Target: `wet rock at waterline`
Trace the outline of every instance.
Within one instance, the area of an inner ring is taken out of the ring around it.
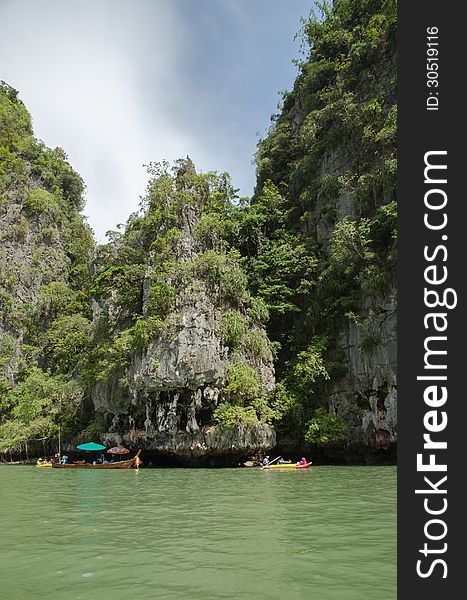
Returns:
[[[274,431],[269,425],[262,423],[255,426],[247,427],[226,428],[218,425],[213,425],[200,427],[196,432],[191,433],[174,429],[170,431],[154,432],[148,432],[139,430],[129,431],[122,435],[110,433],[104,435],[104,443],[111,445],[121,444],[133,447],[143,447],[149,452],[153,451],[186,464],[208,464],[212,459],[218,464],[227,464],[232,460],[239,460],[246,456],[251,456],[264,453],[276,445],[276,435]]]

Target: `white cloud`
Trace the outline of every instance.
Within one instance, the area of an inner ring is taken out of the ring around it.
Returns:
[[[283,65],[269,64],[264,75],[270,44],[278,51],[271,28],[275,18],[278,28],[284,27],[275,15],[264,14],[272,21],[264,23],[260,5],[254,7],[262,18],[253,19],[249,0],[137,0],[5,0],[0,0],[0,54],[2,58],[0,77],[16,88],[32,115],[36,135],[51,147],[60,146],[66,151],[73,166],[82,176],[87,186],[85,211],[99,241],[104,241],[104,232],[127,220],[130,213],[136,210],[146,186],[147,177],[143,164],[164,159],[171,161],[189,154],[200,170],[229,171],[242,194],[251,194],[254,183],[254,169],[251,163],[255,148],[255,132],[267,125],[269,113],[274,109],[276,90],[284,86],[268,81]],[[286,49],[284,64],[291,60]],[[262,83],[261,74],[273,89]]]
[[[28,1],[0,4],[0,21],[5,24],[0,41],[0,54],[6,57],[0,77],[18,89],[21,97],[31,112],[36,135],[52,147],[62,146],[68,154],[72,165],[83,177],[87,186],[86,212],[98,238],[102,240],[106,230],[125,220],[131,211],[136,209],[146,183],[145,163],[165,157],[176,158],[189,142],[173,121],[163,118],[167,113],[164,91],[183,50],[183,36],[177,36],[176,17],[169,2],[158,2],[156,8],[147,2],[137,3],[85,0],[64,3],[56,0],[45,0],[39,3]],[[152,91],[149,106],[144,87],[145,76],[151,81]],[[148,118],[148,110],[157,117]]]

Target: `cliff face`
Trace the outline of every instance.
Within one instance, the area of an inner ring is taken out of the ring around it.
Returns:
[[[79,291],[89,274],[89,268],[93,247],[92,236],[81,215],[83,185],[81,179],[68,163],[64,152],[59,147],[51,151],[33,137],[30,117],[15,90],[2,83],[0,87],[0,341],[1,353],[0,364],[3,389],[8,389],[16,383],[18,370],[29,366],[32,362],[44,367],[50,366],[44,355],[47,332],[58,315],[79,313]]]
[[[397,441],[397,387],[396,306],[395,289],[387,296],[363,309],[360,322],[350,322],[339,332],[338,339],[339,346],[344,350],[347,369],[345,375],[330,386],[329,394],[331,411],[342,416],[350,425],[350,444],[356,446],[368,446],[385,449]]]
[[[112,368],[104,380],[96,382],[92,395],[94,406],[107,433],[106,439],[141,445],[148,449],[185,458],[246,455],[267,450],[275,444],[275,433],[266,423],[243,424],[240,416],[236,428],[216,424],[213,418],[215,409],[229,400],[245,407],[274,389],[274,373],[272,356],[264,329],[249,313],[252,301],[246,288],[246,280],[238,263],[236,254],[226,250],[222,241],[209,227],[206,231],[201,227],[213,214],[213,194],[206,179],[196,174],[190,160],[178,167],[175,178],[165,173],[150,184],[147,210],[143,219],[144,223],[151,223],[149,237],[145,243],[144,225],[139,234],[143,249],[141,288],[138,319],[133,327],[127,327],[133,320],[115,298],[114,289],[110,295],[101,294],[95,303],[94,322],[117,315],[111,326],[113,343],[129,332],[134,337],[135,327],[146,328],[144,343],[131,347],[125,367]],[[233,390],[239,377],[243,377],[244,390]],[[167,210],[163,216],[157,213],[163,204]],[[252,341],[260,342],[262,346],[258,352]],[[257,386],[248,397],[248,385]],[[128,242],[124,238],[116,243],[122,247]]]
[[[327,150],[317,164],[318,179],[346,180],[363,166],[373,173],[376,186],[366,191],[366,198],[359,197],[355,192],[355,183],[337,186],[332,192],[326,189],[318,192],[314,214],[305,220],[306,232],[319,243],[322,249],[324,261],[328,261],[333,255],[342,223],[369,224],[369,235],[364,242],[345,231],[347,252],[358,254],[357,244],[362,244],[361,250],[369,256],[359,262],[352,287],[357,301],[342,318],[336,319],[337,327],[334,336],[336,346],[343,352],[342,361],[346,373],[330,380],[326,387],[330,411],[342,417],[349,427],[348,444],[355,447],[371,447],[375,449],[387,449],[397,441],[397,303],[394,261],[394,236],[391,232],[391,238],[385,249],[378,248],[379,257],[370,246],[379,233],[380,211],[389,208],[391,212],[391,223],[384,223],[383,227],[395,227],[394,217],[395,177],[383,177],[381,173],[393,159],[394,148],[374,148],[374,156],[363,159],[361,150],[353,139],[347,137]],[[395,53],[389,52],[388,56],[375,65],[376,74],[374,86],[362,86],[358,91],[360,104],[373,102],[376,94],[382,111],[389,117],[395,106],[395,72],[396,66]],[[371,268],[373,281],[366,275]],[[356,185],[366,176],[359,175]],[[379,219],[378,227],[371,225]],[[367,243],[369,252],[363,247]]]
[[[324,339],[326,348],[323,354],[327,376],[313,383],[315,393],[302,402],[304,416],[313,416],[313,406],[326,405],[332,414],[340,416],[348,426],[347,440],[341,447],[389,448],[397,439],[396,388],[395,200],[396,176],[395,142],[396,118],[395,3],[372,0],[355,1],[334,1],[322,20],[311,19],[304,25],[303,36],[310,49],[309,55],[301,64],[293,90],[284,95],[282,108],[265,139],[261,141],[257,157],[258,175],[256,198],[260,199],[264,189],[271,181],[281,192],[285,205],[298,225],[290,221],[287,227],[317,260],[317,267],[309,279],[308,293],[294,296],[292,300],[305,318],[292,318],[287,325],[295,344],[304,348],[308,341]],[[285,367],[285,381],[294,394],[293,373]],[[277,325],[271,339],[284,339],[282,328]],[[285,348],[283,360],[287,361],[295,349]],[[318,439],[310,434],[309,441]],[[324,430],[322,440],[328,439]]]
[[[10,189],[6,197],[7,202],[0,215],[0,244],[2,292],[2,312],[0,338],[3,351],[3,375],[11,381],[20,363],[22,353],[21,346],[27,339],[27,312],[32,312],[37,304],[42,290],[54,282],[65,282],[69,263],[63,243],[63,228],[56,224],[47,213],[33,214],[23,207],[28,198],[40,191],[34,178],[28,178],[19,189]],[[9,357],[5,356],[7,347],[11,348]],[[55,243],[50,242],[53,236]],[[47,236],[42,235],[47,230]]]
[[[387,264],[381,263],[377,267],[384,279],[383,289],[359,289],[360,299],[355,311],[350,313],[335,334],[336,344],[344,353],[345,374],[331,381],[327,387],[330,411],[341,416],[349,426],[349,436],[348,441],[351,446],[368,446],[377,449],[386,449],[397,441],[397,303],[395,274],[392,255]],[[376,213],[379,207],[390,204],[395,193],[394,188],[386,184],[372,200],[374,207],[364,209],[352,193],[351,187],[342,189],[334,196],[324,193],[318,197],[315,216],[307,221],[308,234],[316,237],[327,255],[331,254],[336,225],[347,219],[357,222]],[[350,140],[345,140],[345,145],[336,148],[324,156],[319,165],[320,177],[331,176],[335,178],[343,177],[355,167],[352,157],[359,151]],[[386,110],[390,110],[395,99],[389,83],[395,76],[395,56],[391,55],[383,65],[378,64],[378,84],[385,91],[383,97],[388,104]],[[333,206],[334,212],[330,219],[329,206]]]

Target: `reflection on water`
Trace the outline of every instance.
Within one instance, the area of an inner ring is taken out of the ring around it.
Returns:
[[[396,596],[396,467],[319,467],[303,472],[267,472],[256,469],[151,469],[136,471],[68,471],[8,466],[0,467],[0,600],[141,600],[294,599],[339,600],[393,600]]]

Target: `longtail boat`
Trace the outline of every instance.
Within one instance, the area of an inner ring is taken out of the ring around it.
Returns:
[[[308,463],[299,464],[291,463],[276,464],[266,465],[261,466],[261,469],[268,470],[276,469],[278,470],[282,470],[286,469],[290,470],[299,469],[305,469],[310,467],[312,463],[308,461]]]
[[[139,456],[142,450],[139,450],[136,455],[132,458],[128,460],[110,463],[104,463],[94,464],[83,462],[65,463],[67,464],[57,463],[52,463],[52,468],[73,469],[98,469],[102,470],[113,469],[129,469],[134,465],[136,460]]]

